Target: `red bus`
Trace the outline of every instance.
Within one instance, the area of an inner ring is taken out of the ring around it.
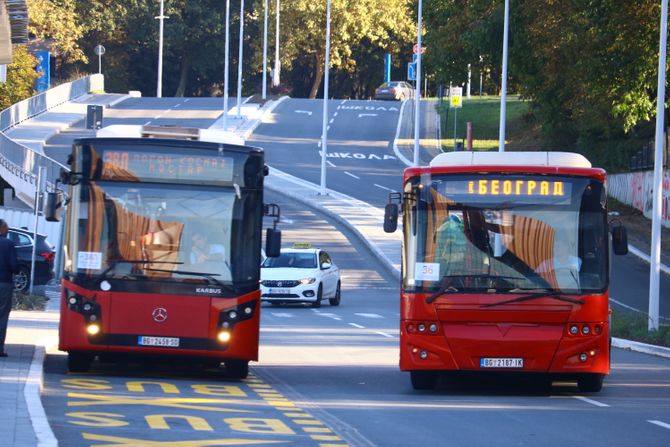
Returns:
[[[542,377],[575,380],[582,391],[599,391],[610,368],[610,339],[608,289],[610,232],[615,254],[627,254],[626,232],[622,225],[608,223],[604,170],[592,167],[587,159],[578,154],[555,152],[454,152],[437,155],[427,167],[412,167],[405,170],[403,192],[392,194],[385,215],[384,231],[395,232],[400,203],[403,213],[402,277],[400,316],[400,369],[409,372],[414,389],[431,389],[436,385],[441,371],[542,373]]]
[[[258,359],[260,296],[259,284],[263,212],[271,209],[276,224],[279,214],[277,205],[263,205],[263,183],[267,170],[262,149],[230,143],[230,134],[208,130],[131,126],[111,126],[102,132],[109,137],[75,139],[69,162],[71,170],[61,175],[61,181],[70,186],[64,234],[61,314],[59,332],[59,349],[68,353],[69,371],[86,372],[97,355],[102,360],[159,358],[163,360],[195,361],[210,368],[225,363],[227,375],[242,379],[248,375],[248,363]],[[280,231],[268,227],[266,251],[268,256],[279,256]],[[58,198],[54,195],[49,199],[48,218],[57,219]]]

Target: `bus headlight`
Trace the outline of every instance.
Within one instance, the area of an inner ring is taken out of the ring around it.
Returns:
[[[226,343],[230,341],[231,337],[231,333],[228,331],[220,331],[217,336],[218,341],[222,343]]]
[[[100,331],[100,326],[97,324],[89,324],[86,328],[88,334],[93,335],[97,335]]]

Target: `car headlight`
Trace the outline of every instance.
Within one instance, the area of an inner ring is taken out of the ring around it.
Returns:
[[[301,284],[305,285],[312,284],[316,281],[316,278],[305,278],[299,280]]]

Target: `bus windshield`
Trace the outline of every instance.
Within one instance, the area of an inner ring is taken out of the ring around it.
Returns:
[[[408,291],[431,293],[439,289],[467,293],[520,293],[544,291],[578,294],[601,292],[607,287],[608,258],[604,186],[596,180],[585,178],[508,174],[442,174],[415,178],[405,185],[404,239],[406,248],[403,263],[403,286]]]
[[[73,192],[79,196],[79,206],[73,210],[67,237],[69,241],[66,245],[65,270],[71,274],[95,279],[159,281],[228,285],[237,281],[257,281],[260,271],[256,261],[241,255],[240,247],[257,247],[256,252],[260,252],[260,240],[254,236],[260,223],[260,213],[246,212],[259,208],[260,195],[255,192],[242,192],[238,189],[221,187],[114,182],[92,182],[74,187]]]

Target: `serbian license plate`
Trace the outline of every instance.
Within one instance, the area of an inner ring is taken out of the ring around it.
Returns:
[[[269,294],[274,295],[281,295],[290,294],[290,289],[282,288],[273,288],[269,289]]]
[[[143,336],[138,336],[138,344],[142,346],[149,346],[172,347],[179,347],[180,342],[180,338],[170,337],[165,337]]]
[[[523,358],[480,358],[480,368],[523,368]]]

